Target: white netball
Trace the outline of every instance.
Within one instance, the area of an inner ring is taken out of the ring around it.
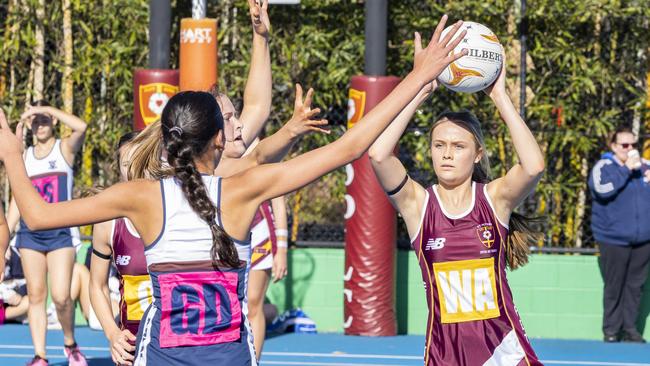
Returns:
[[[501,70],[503,58],[501,45],[496,35],[487,27],[481,24],[474,22],[464,22],[462,26],[458,31],[458,35],[463,30],[467,31],[465,38],[457,45],[453,52],[458,54],[464,49],[468,49],[468,54],[452,63],[439,75],[438,81],[450,89],[457,92],[473,93],[484,89],[492,84],[498,76]],[[452,26],[448,26],[443,32],[441,38],[443,37],[451,30]]]

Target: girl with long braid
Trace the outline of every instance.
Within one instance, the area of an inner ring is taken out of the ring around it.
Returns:
[[[424,365],[541,365],[525,334],[513,302],[506,276],[506,265],[513,269],[526,264],[529,245],[534,245],[536,240],[526,222],[513,211],[534,189],[544,169],[543,155],[534,137],[515,109],[505,90],[505,66],[500,75],[487,92],[510,131],[519,162],[502,177],[490,181],[487,154],[479,121],[469,112],[446,112],[437,117],[430,130],[431,152],[437,184],[426,189],[409,177],[403,165],[393,153],[394,148],[416,110],[436,86],[435,82],[422,89],[372,146],[369,153],[374,171],[392,203],[404,220],[422,271],[429,312]],[[421,52],[420,41],[416,38],[416,55]]]
[[[93,243],[90,285],[92,303],[105,334],[111,345],[111,354],[113,361],[119,364],[127,364],[133,360],[134,343],[142,316],[152,299],[151,284],[144,255],[144,243],[131,223],[125,217],[116,220],[95,224],[93,228]],[[139,133],[132,132],[123,136],[118,143],[117,156],[121,182],[137,179],[160,179],[173,174],[169,166],[163,163],[160,157],[163,149],[160,122],[155,122]],[[251,145],[252,153],[236,160],[226,169],[226,173],[234,173],[260,164],[279,161],[299,138],[308,133],[315,132],[328,133],[322,127],[323,121],[304,120],[292,118],[280,130],[259,144]],[[115,264],[120,282],[120,313],[119,324],[115,324],[111,308],[111,295],[107,282],[111,260]],[[241,260],[249,261],[250,248],[245,246],[237,246],[238,252]],[[230,142],[225,142],[225,150],[229,149]],[[238,147],[231,147],[230,151],[236,151]]]
[[[246,264],[239,259],[236,246],[245,245],[254,214],[262,202],[298,189],[323,175],[360,157],[387,126],[424,86],[434,80],[449,63],[465,55],[466,51],[455,55],[450,53],[463,36],[451,41],[452,36],[440,37],[446,20],[446,15],[436,29],[429,46],[416,56],[414,68],[386,98],[337,141],[282,163],[260,165],[226,178],[212,175],[224,149],[223,120],[219,107],[212,95],[202,92],[181,92],[170,99],[163,112],[161,121],[163,141],[173,176],[156,181],[140,180],[119,183],[92,197],[54,204],[43,202],[29,183],[21,157],[20,137],[11,132],[3,113],[0,113],[0,157],[3,161],[19,207],[27,224],[34,229],[40,229],[102,222],[121,217],[128,217],[146,244],[145,254],[154,289],[154,301],[145,314],[140,326],[136,349],[135,365],[203,365],[208,364],[257,365],[246,324],[244,279]],[[293,117],[308,120],[320,112],[303,103],[301,93],[297,93],[296,104],[301,106]],[[463,23],[458,21],[450,34],[454,34]]]

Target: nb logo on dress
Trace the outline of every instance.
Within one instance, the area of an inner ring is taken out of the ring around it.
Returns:
[[[434,239],[429,239],[426,244],[425,249],[425,251],[442,249],[444,247],[446,240],[446,238],[436,238]]]
[[[130,262],[131,256],[125,255],[118,255],[116,259],[116,264],[122,266],[127,266]]]

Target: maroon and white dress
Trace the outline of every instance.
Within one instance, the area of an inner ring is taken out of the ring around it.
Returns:
[[[123,217],[114,221],[112,236],[113,258],[117,270],[120,287],[120,329],[128,329],[136,336],[140,322],[146,310],[152,302],[153,290],[145,258],[143,241],[133,227]]]
[[[514,304],[511,291],[507,283],[505,249],[508,232],[508,226],[497,218],[484,184],[472,182],[472,204],[466,212],[458,215],[452,215],[446,212],[437,194],[436,186],[428,188],[419,231],[411,241],[421,268],[429,311],[425,345],[424,366],[439,365],[477,365],[502,366],[541,365],[527,338]]]
[[[251,249],[250,270],[264,270],[271,269],[273,264],[273,257],[277,251],[277,239],[275,233],[275,225],[270,201],[266,201],[262,203],[257,211],[250,228],[251,236]]]

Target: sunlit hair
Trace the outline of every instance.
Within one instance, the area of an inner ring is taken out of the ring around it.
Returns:
[[[160,120],[149,125],[134,138],[125,145],[125,149],[132,149],[131,157],[127,174],[127,180],[142,179],[159,179],[173,175],[173,171],[162,157],[163,153],[161,126]]]
[[[530,218],[512,211],[509,222],[509,232],[505,245],[507,264],[513,270],[527,264],[530,251],[530,247],[536,245],[540,237],[541,233],[533,229],[532,224],[541,222],[542,220],[538,218]],[[474,169],[472,175],[472,181],[486,184],[490,182],[491,178],[491,170],[489,160],[480,122],[476,116],[468,111],[464,110],[459,112],[444,112],[437,117],[429,132],[429,137],[431,141],[434,129],[441,124],[445,122],[449,122],[453,123],[469,132],[473,135],[477,151],[480,149],[483,153],[481,160],[474,164]]]

